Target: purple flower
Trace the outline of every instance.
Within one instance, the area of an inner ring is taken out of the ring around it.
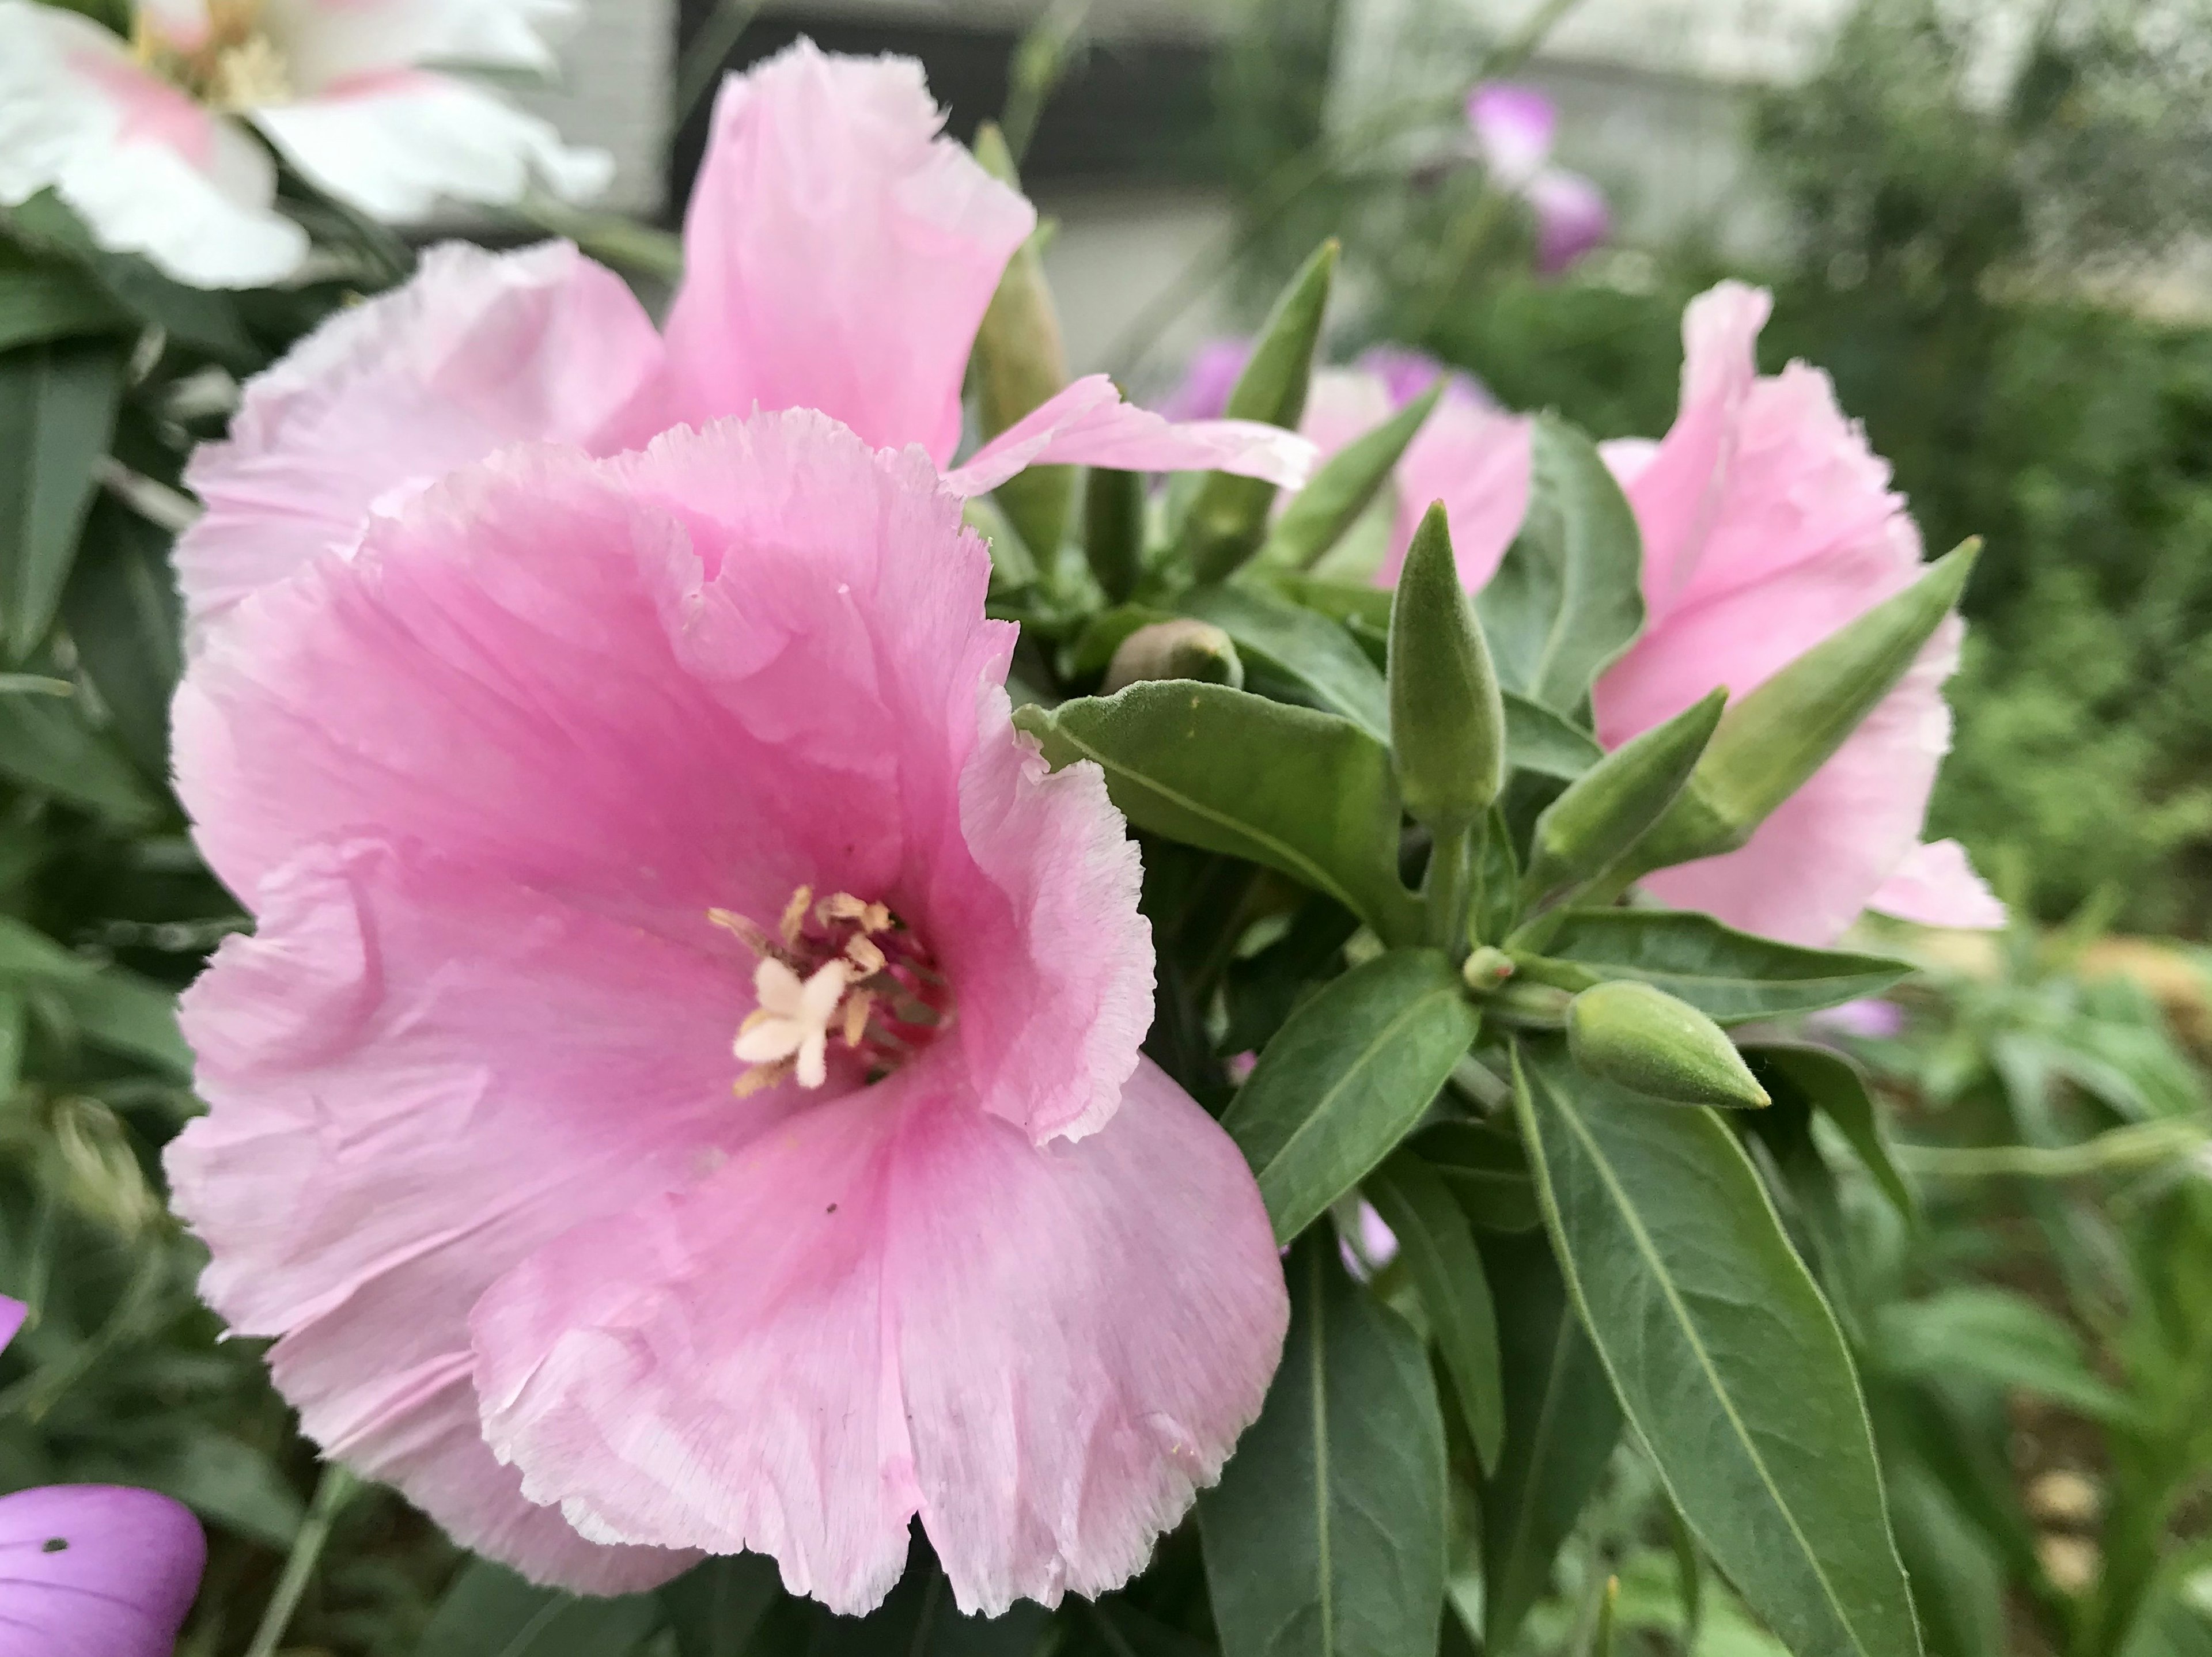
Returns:
[[[0,1657],[168,1657],[197,1589],[205,1557],[204,1535],[191,1512],[168,1497],[138,1489],[98,1485],[62,1485],[32,1489],[0,1497]],[[0,1296],[0,1348],[11,1339],[27,1314],[24,1304]]]
[[[1466,101],[1466,117],[1475,149],[1495,186],[1524,200],[1535,215],[1538,267],[1545,275],[1558,275],[1607,239],[1611,228],[1608,207],[1598,186],[1583,175],[1547,165],[1558,124],[1558,110],[1549,96],[1534,87],[1510,82],[1486,82],[1477,86]]]

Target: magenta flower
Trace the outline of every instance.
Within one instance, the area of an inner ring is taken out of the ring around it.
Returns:
[[[941,469],[950,468],[961,435],[961,385],[973,337],[1007,260],[1035,227],[1034,209],[949,139],[912,60],[830,58],[805,41],[725,87],[685,228],[687,270],[662,338],[621,280],[560,242],[501,256],[460,245],[435,248],[402,289],[341,313],[248,388],[228,440],[198,450],[187,478],[209,510],[178,548],[179,577],[196,624],[328,550],[357,544],[366,521],[508,443],[556,438],[605,455],[641,446],[670,428],[764,410],[809,407],[836,416],[873,446],[921,445]],[[1222,420],[1179,426],[1121,402],[1103,374],[1079,380],[947,475],[962,494],[981,493],[1031,463],[1091,462],[1137,469],[1222,468],[1296,486],[1311,466],[1311,446],[1269,425]]]
[[[989,558],[927,452],[878,451],[825,415],[799,410],[664,435],[642,453],[597,460],[564,444],[517,446],[371,519],[357,545],[258,591],[210,624],[176,707],[178,780],[210,863],[257,913],[256,936],[228,941],[185,1006],[210,1111],[169,1153],[178,1204],[213,1253],[204,1292],[239,1332],[274,1337],[273,1375],[326,1453],[404,1490],[467,1544],[542,1579],[600,1591],[650,1584],[708,1551],[772,1553],[788,1586],[848,1611],[873,1605],[899,1576],[918,1514],[967,1609],[1104,1591],[1135,1571],[1256,1413],[1283,1340],[1287,1304],[1269,1224],[1243,1159],[1213,1121],[1137,1051],[1151,1017],[1152,955],[1133,850],[1094,769],[1048,774],[1001,689],[1015,629],[982,618]]]
[[[1557,124],[1557,108],[1547,94],[1528,85],[1486,82],[1476,87],[1466,100],[1465,115],[1474,149],[1495,187],[1527,202],[1536,221],[1538,267],[1545,275],[1558,275],[1607,240],[1611,233],[1610,212],[1601,190],[1585,176],[1548,165]]]
[[[205,1559],[205,1536],[191,1512],[168,1497],[136,1488],[64,1484],[0,1495],[0,1657],[168,1657],[195,1595]],[[0,1348],[14,1338],[27,1313],[23,1303],[0,1296]]]

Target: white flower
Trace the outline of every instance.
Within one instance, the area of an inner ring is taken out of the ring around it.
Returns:
[[[0,0],[0,203],[15,206],[50,186],[83,218],[102,246],[143,254],[174,278],[204,287],[248,287],[278,281],[296,269],[307,249],[304,232],[275,209],[276,166],[237,117],[257,126],[318,187],[370,215],[395,222],[423,218],[442,200],[511,203],[535,181],[570,199],[603,189],[612,167],[604,153],[568,148],[549,124],[516,109],[489,88],[425,64],[550,70],[555,64],[540,27],[570,14],[574,0],[140,0],[134,39],[126,42],[77,14],[26,0]]]

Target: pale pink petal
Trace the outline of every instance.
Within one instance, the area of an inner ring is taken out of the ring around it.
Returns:
[[[396,223],[418,222],[449,203],[513,204],[536,186],[563,200],[585,200],[602,191],[613,177],[613,158],[603,150],[568,147],[550,123],[520,110],[489,88],[447,75],[410,73],[333,88],[315,99],[261,106],[252,112],[255,122],[306,176],[330,194],[375,218]]]
[[[1016,1599],[1103,1593],[1138,1569],[1257,1411],[1287,1319],[1280,1272],[1265,1212],[1231,1142],[1178,1089],[1147,1064],[1131,1078],[1112,1128],[1078,1144],[1038,1145],[961,1098],[937,1093],[925,1068],[804,1114],[693,1193],[571,1235],[516,1270],[484,1300],[476,1320],[491,1442],[525,1468],[532,1493],[560,1501],[586,1534],[679,1536],[775,1554],[788,1587],[851,1612],[877,1603],[904,1566],[908,1518],[918,1513],[964,1611],[998,1612]]]
[[[1684,314],[1685,369],[1680,413],[1660,447],[1625,486],[1644,535],[1644,598],[1653,619],[1663,618],[1694,574],[1705,542],[1717,523],[1738,437],[1741,410],[1758,377],[1753,347],[1771,307],[1765,291],[1724,282],[1692,301]]]
[[[657,365],[661,346],[648,320],[621,280],[561,242],[502,256],[457,242],[430,249],[414,279],[397,291],[340,311],[273,368],[249,382],[227,442],[201,446],[185,476],[209,511],[179,541],[176,565],[189,616],[198,624],[325,553],[357,545],[375,504],[397,504],[445,474],[512,443],[544,438],[584,441],[623,403]]]
[[[275,169],[268,156],[245,132],[141,70],[117,36],[74,12],[21,0],[0,0],[0,205],[16,206],[50,186],[82,216],[101,246],[144,256],[178,281],[209,287],[265,286],[291,273],[307,252],[307,239],[298,225],[274,210]]]
[[[145,23],[166,43],[179,52],[192,52],[206,43],[212,27],[209,0],[135,0],[134,18]]]
[[[1122,401],[1109,376],[1097,374],[1073,382],[1001,434],[946,476],[948,487],[963,497],[987,492],[1031,464],[1079,464],[1136,471],[1218,470],[1262,479],[1289,489],[1303,486],[1314,465],[1316,446],[1307,439],[1263,422],[1224,420],[1172,423],[1159,415]]]
[[[1462,584],[1474,592],[1486,584],[1517,532],[1528,502],[1533,422],[1487,404],[1455,384],[1437,407],[1401,459],[1397,473],[1398,513],[1393,546],[1377,580],[1394,583],[1415,529],[1432,502],[1443,501],[1455,560]]]
[[[0,1350],[10,1344],[27,1317],[28,1308],[27,1303],[0,1295]]]
[[[1954,840],[1917,845],[1869,900],[1868,907],[1885,914],[1931,926],[1981,930],[2002,928],[2008,923],[2006,908],[1974,870],[1964,847]]]
[[[1478,85],[1467,98],[1464,112],[1480,155],[1497,186],[1517,193],[1534,179],[1550,155],[1558,119],[1556,105],[1547,94],[1534,87],[1519,83],[1491,82]]]
[[[1890,1000],[1866,997],[1807,1015],[1807,1023],[1820,1029],[1861,1040],[1893,1040],[1903,1034],[1906,1022],[1903,1010]]]
[[[1382,344],[1369,348],[1359,355],[1355,366],[1381,381],[1394,409],[1402,408],[1426,391],[1438,379],[1448,379],[1448,395],[1485,407],[1496,407],[1494,401],[1472,377],[1448,367],[1429,354],[1398,345]]]
[[[635,410],[631,437],[639,441],[675,423],[789,408],[814,408],[836,417],[875,446],[921,444],[941,467],[951,460],[961,432],[961,382],[975,333],[1008,258],[1035,227],[1034,210],[940,131],[944,121],[912,59],[828,57],[805,40],[724,87],[686,223],[687,274],[669,319],[667,379]]]
[[[1311,379],[1299,431],[1315,444],[1322,456],[1330,457],[1389,419],[1398,410],[1386,379],[1361,367],[1326,367],[1315,372]]]
[[[205,1538],[190,1510],[167,1497],[142,1490],[97,1485],[64,1485],[33,1489],[0,1497],[0,1657],[168,1657],[195,1595],[205,1558]]]
[[[283,48],[296,88],[312,96],[336,82],[427,64],[469,64],[523,70],[550,76],[560,67],[547,37],[566,30],[580,15],[575,0],[262,0],[261,21]]]
[[[1611,212],[1604,193],[1593,181],[1577,173],[1547,168],[1530,179],[1524,192],[1537,223],[1537,267],[1547,276],[1560,275],[1586,254],[1607,242],[1611,234]]]

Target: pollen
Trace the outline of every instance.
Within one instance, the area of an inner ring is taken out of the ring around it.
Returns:
[[[881,1080],[918,1053],[953,1021],[951,989],[921,938],[887,905],[839,891],[817,900],[811,886],[801,885],[784,906],[773,931],[746,915],[718,907],[706,911],[708,922],[738,939],[757,959],[754,972],[755,1009],[744,1017],[732,1043],[733,1056],[745,1066],[734,1083],[740,1098],[794,1079],[803,1089],[820,1089],[838,1072],[866,1083]]]
[[[296,94],[289,59],[276,40],[262,24],[263,0],[209,0],[206,27],[195,39],[177,39],[162,32],[150,9],[140,8],[133,26],[132,52],[142,65],[196,99],[223,112],[236,112],[289,102]]]

